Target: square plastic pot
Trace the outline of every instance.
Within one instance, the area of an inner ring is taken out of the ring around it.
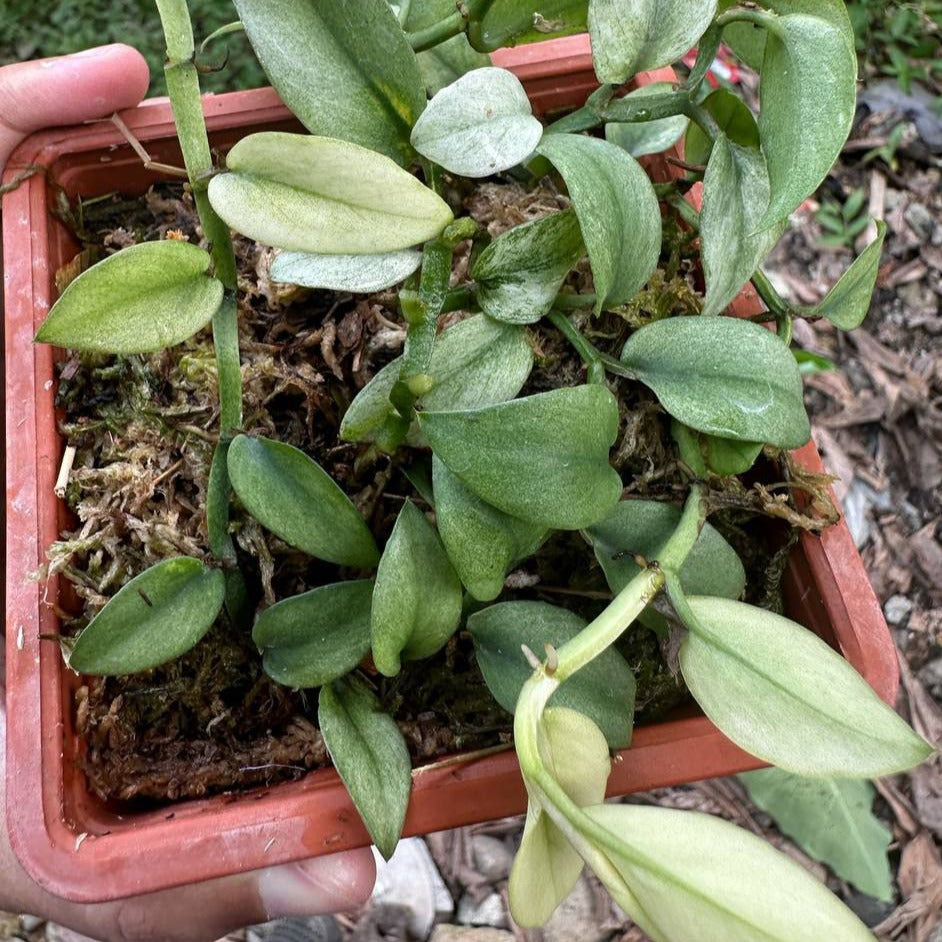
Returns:
[[[137,195],[161,177],[146,171],[111,122],[98,123],[37,133],[20,147],[7,167],[4,183],[34,164],[44,168],[4,197],[2,218],[5,301],[7,781],[8,827],[15,852],[33,878],[52,893],[83,903],[118,898],[363,845],[369,839],[341,782],[332,770],[314,771],[298,782],[140,811],[104,803],[89,792],[78,762],[82,746],[75,731],[71,696],[79,680],[64,668],[57,645],[39,639],[57,631],[56,603],[62,589],[56,579],[40,582],[33,577],[66,517],[53,489],[62,451],[54,406],[54,350],[32,342],[55,294],[54,272],[74,256],[77,246],[54,212],[60,195],[91,197],[114,190]],[[892,703],[897,689],[897,663],[892,641],[848,530],[842,522],[819,536],[803,534],[790,560],[785,580],[788,614],[829,641],[865,676],[881,697]],[[631,749],[614,765],[608,792],[614,795],[734,773],[762,765],[728,740],[691,706],[658,723],[637,728]],[[523,812],[527,801],[513,752],[416,773],[405,834],[425,833]],[[586,36],[523,47],[494,57],[521,77],[539,114],[577,106],[596,85]],[[214,146],[223,150],[251,130],[298,128],[272,89],[206,97],[205,111]],[[180,164],[170,107],[165,100],[153,100],[123,114],[124,120],[157,161]],[[806,467],[822,471],[816,448],[811,443],[795,454]],[[753,292],[744,293],[733,312],[748,315],[762,310]],[[662,159],[647,160],[652,176],[663,180],[675,173]],[[664,72],[641,80],[670,79]]]

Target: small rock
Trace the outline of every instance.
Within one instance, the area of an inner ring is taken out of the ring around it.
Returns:
[[[544,942],[603,942],[611,936],[612,931],[600,928],[604,920],[603,916],[596,911],[596,898],[588,881],[582,875],[570,895],[559,906],[542,930]]]
[[[513,942],[514,937],[511,932],[498,929],[450,925],[440,925],[435,927],[430,942]]]
[[[447,919],[454,912],[454,901],[446,887],[425,843],[420,838],[411,838],[400,841],[392,857],[387,864],[376,851],[377,867],[377,878],[371,899],[374,904],[385,904],[404,907],[409,913],[409,932],[417,938],[423,940],[427,938],[435,922]]]
[[[265,932],[262,936],[265,942],[342,942],[342,935],[336,920],[329,916],[318,917],[281,919],[268,924],[264,928]]]
[[[490,835],[475,835],[472,839],[472,851],[477,869],[485,879],[492,883],[496,883],[505,879],[509,876],[514,857],[504,841]]]
[[[488,926],[496,928],[505,928],[509,925],[502,898],[498,893],[492,893],[479,902],[470,894],[466,893],[459,902],[457,912],[457,921],[463,925],[480,926]]]
[[[918,678],[931,692],[938,688],[942,688],[942,656],[929,662],[919,670],[917,674]]]
[[[888,917],[895,909],[895,903],[886,903],[853,890],[845,900],[847,905],[861,920],[868,927],[874,927]]]
[[[884,614],[889,624],[893,626],[900,626],[909,615],[912,610],[913,605],[909,599],[902,595],[897,594],[889,598],[884,605]]]
[[[33,932],[39,929],[46,921],[44,918],[31,915],[21,915],[19,918],[21,929],[26,932]]]
[[[935,226],[932,216],[926,206],[920,203],[911,203],[904,213],[905,220],[914,233],[925,241],[930,241]]]
[[[45,929],[45,936],[46,942],[96,942],[96,940],[54,923],[47,923]]]

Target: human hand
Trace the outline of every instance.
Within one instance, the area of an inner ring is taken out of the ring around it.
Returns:
[[[375,878],[375,863],[369,848],[266,869],[114,902],[90,905],[72,904],[49,894],[31,880],[13,854],[5,827],[6,815],[4,796],[0,787],[0,910],[38,915],[106,942],[196,942],[217,939],[233,929],[284,916],[303,916],[347,910],[363,903],[368,897]],[[147,65],[136,49],[118,43],[70,56],[0,67],[0,172],[16,145],[31,132],[45,127],[78,123],[136,105],[146,92],[149,80]],[[0,710],[0,779],[4,778],[5,715]]]

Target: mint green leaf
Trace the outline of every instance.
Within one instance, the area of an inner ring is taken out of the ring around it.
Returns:
[[[621,480],[607,458],[618,429],[618,406],[608,389],[597,384],[559,389],[471,411],[421,412],[418,420],[436,455],[476,496],[512,516],[557,529],[578,529],[595,523],[618,501],[622,490]]]
[[[355,580],[322,586],[278,602],[260,614],[253,629],[253,641],[262,652],[264,671],[282,685],[300,688],[320,687],[344,676],[358,665],[370,649],[370,616],[373,585],[370,580]]]
[[[531,555],[547,536],[546,527],[515,518],[481,500],[463,485],[459,479],[438,458],[433,456],[433,477],[436,518],[439,532],[452,564],[471,596],[480,601],[491,601],[502,591],[507,572],[519,560]]]
[[[477,259],[471,274],[476,281],[478,302],[485,313],[496,320],[517,324],[534,323],[550,310],[563,282],[585,250],[578,221],[573,210],[564,210],[509,229],[488,245]]]
[[[375,695],[363,681],[352,675],[322,688],[319,697],[318,724],[333,763],[356,806],[373,841],[385,859],[390,858],[401,835],[412,787],[410,756],[402,734],[392,717],[385,713]]]
[[[523,328],[495,322],[483,315],[476,315],[459,322],[441,333],[434,341],[429,371],[434,386],[417,401],[420,407],[438,410],[472,409],[511,399],[521,390],[532,368],[533,355]],[[400,356],[381,369],[359,393],[344,415],[339,436],[346,441],[372,441],[380,438],[389,419],[399,417],[388,397],[399,376],[402,360]]]
[[[838,876],[857,887],[863,893],[887,902],[892,901],[893,895],[887,851],[892,835],[871,811],[875,790],[866,780],[807,778],[773,768],[743,774],[739,776],[754,803],[773,818],[782,832],[791,838],[812,857],[828,865]]]
[[[223,284],[208,274],[211,259],[208,253],[192,244],[175,240],[134,244],[106,258],[82,273],[69,284],[52,307],[36,336],[36,341],[84,351],[126,355],[154,351],[178,344],[206,326],[220,305],[223,293]]]
[[[622,879],[615,884],[608,873],[597,874],[631,917],[652,939],[677,941],[698,939],[731,942],[873,942],[873,936],[858,918],[808,871],[755,835],[718,818],[697,812],[625,804],[593,806],[584,812],[621,844],[621,852],[608,843],[602,848]]]
[[[223,605],[225,581],[221,570],[211,569],[195,558],[176,557],[158,563],[132,579],[116,593],[80,634],[69,655],[69,666],[79,673],[93,675],[126,675],[149,669],[177,658],[192,648],[210,629]]]
[[[823,300],[807,313],[826,318],[842,330],[851,330],[861,325],[869,310],[878,272],[881,252],[887,228],[885,222],[877,221],[877,236],[863,251],[831,289]]]
[[[706,97],[702,104],[712,116],[729,141],[744,148],[758,149],[760,145],[759,133],[755,118],[745,103],[736,95],[724,89],[717,89]],[[712,148],[712,139],[694,122],[690,122],[685,138],[685,159],[693,164],[707,165]]]
[[[629,301],[647,281],[657,266],[661,241],[661,217],[653,187],[648,177],[635,159],[615,145],[602,140],[571,134],[545,135],[537,150],[554,165],[565,181],[578,219],[593,273],[597,298],[596,312]]]
[[[783,16],[778,20],[776,32],[768,34],[761,73],[759,131],[768,167],[771,190],[771,200],[760,229],[782,220],[819,186],[838,157],[850,131],[856,104],[856,56],[841,30],[820,17],[796,13]]]
[[[929,756],[933,749],[878,697],[862,677],[820,638],[785,617],[735,601],[697,596],[687,599],[695,624],[679,613],[690,631],[680,651],[680,663],[686,683],[706,714],[731,739],[748,752],[796,774],[830,777],[876,777],[913,768]]]
[[[299,285],[304,287],[356,293],[371,293],[383,290],[399,283],[417,270],[422,260],[422,253],[416,250],[406,249],[377,255],[319,255],[288,251],[280,252],[272,263],[270,276],[273,281]]]
[[[688,118],[682,114],[671,117],[641,122],[618,122],[605,124],[605,136],[608,141],[617,145],[634,157],[662,152],[671,146],[683,135],[688,123]],[[625,99],[637,99],[660,94],[673,88],[668,82],[657,82],[636,89],[624,96]]]
[[[741,474],[750,469],[763,448],[762,442],[735,441],[707,434],[705,438],[706,461],[714,474],[725,476]],[[715,595],[720,593],[711,592],[707,593],[693,593]]]
[[[380,152],[406,166],[414,155],[409,143],[410,131],[426,104],[425,89],[415,56],[386,0],[358,0],[354,3],[329,0],[233,0],[256,55],[282,99],[311,133],[346,140]]]
[[[426,86],[430,94],[434,95],[463,75],[473,70],[491,66],[491,60],[488,55],[475,51],[469,43],[465,34],[460,34],[433,48],[419,53],[417,57],[419,68]]]
[[[289,445],[260,437],[239,435],[230,443],[227,463],[232,488],[248,512],[265,527],[289,544],[312,556],[342,565],[369,568],[377,564],[379,555],[373,536],[356,508],[344,492],[318,464],[303,452]]]
[[[461,583],[434,528],[411,501],[405,501],[380,561],[373,593],[371,629],[373,658],[378,670],[387,676],[399,674],[402,659],[414,660],[428,657],[438,651],[454,633],[460,621],[462,606]]]
[[[209,202],[226,223],[245,236],[275,247],[316,254],[378,254],[403,249],[437,236],[454,217],[443,199],[387,157],[352,143],[334,139],[279,132],[262,132],[241,139],[227,156],[229,172],[215,176],[209,183]]]
[[[714,143],[704,179],[700,227],[706,293],[701,313],[706,316],[719,315],[736,296],[781,236],[784,229],[784,222],[759,231],[761,221],[768,206],[770,189],[765,159],[758,149],[742,147],[720,134]]]
[[[473,178],[489,176],[521,163],[532,153],[544,132],[541,123],[533,117],[529,99],[519,79],[506,69],[487,67],[469,72],[436,94],[413,128],[411,139],[413,147],[422,155],[454,173]]]
[[[477,661],[490,691],[504,709],[513,712],[522,686],[533,672],[522,652],[522,644],[542,656],[546,643],[558,648],[582,631],[587,622],[572,612],[543,602],[517,601],[497,603],[468,617],[467,628],[473,639]],[[635,679],[626,661],[614,648],[609,648],[563,683],[548,702],[555,707],[567,707],[587,716],[601,729],[609,746],[616,749],[628,747],[634,721]]]
[[[649,324],[634,333],[623,348],[622,361],[636,374],[638,379],[653,389],[667,412],[693,429],[740,441],[765,442],[787,449],[801,446],[810,438],[810,425],[803,404],[801,377],[793,355],[775,334],[756,324],[725,317],[675,317]]]
[[[626,500],[618,503],[607,517],[588,529],[595,553],[613,593],[619,593],[641,570],[631,556],[639,554],[649,561],[656,560],[681,519],[681,508],[662,502],[643,500]],[[679,572],[684,590],[692,594],[706,594],[738,599],[745,587],[746,575],[739,557],[717,530],[707,522]]]
[[[536,42],[582,32],[586,29],[588,0],[491,0],[480,24],[482,51],[490,52],[507,45]]]
[[[530,801],[524,830],[509,878],[508,891],[512,914],[517,925],[528,927],[541,927],[574,887],[583,869],[583,860],[545,811]],[[541,756],[546,766],[566,794],[580,807],[603,802],[611,764],[607,743],[599,728],[581,713],[554,706],[544,712],[541,724]]]
[[[588,24],[596,73],[601,83],[620,84],[636,73],[670,64],[684,55],[707,29],[716,11],[717,0],[597,0],[590,0],[588,12]]]

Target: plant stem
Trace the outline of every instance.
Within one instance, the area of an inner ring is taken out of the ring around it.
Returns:
[[[407,32],[405,35],[411,46],[416,53],[427,50],[448,40],[464,32],[467,24],[466,18],[459,10],[455,10],[452,14],[426,28],[413,33]]]
[[[761,269],[757,269],[754,273],[751,280],[757,292],[776,321],[776,333],[788,347],[791,343],[793,327],[793,312],[790,306],[779,294],[772,283]]]
[[[602,384],[605,380],[605,368],[595,348],[572,323],[568,317],[560,311],[551,310],[548,315],[548,319],[559,329],[576,350],[586,366],[588,382],[592,384]]]
[[[714,19],[714,26],[721,29],[733,22],[748,22],[765,29],[778,35],[782,34],[779,15],[765,10],[760,10],[738,7],[733,7]]]

